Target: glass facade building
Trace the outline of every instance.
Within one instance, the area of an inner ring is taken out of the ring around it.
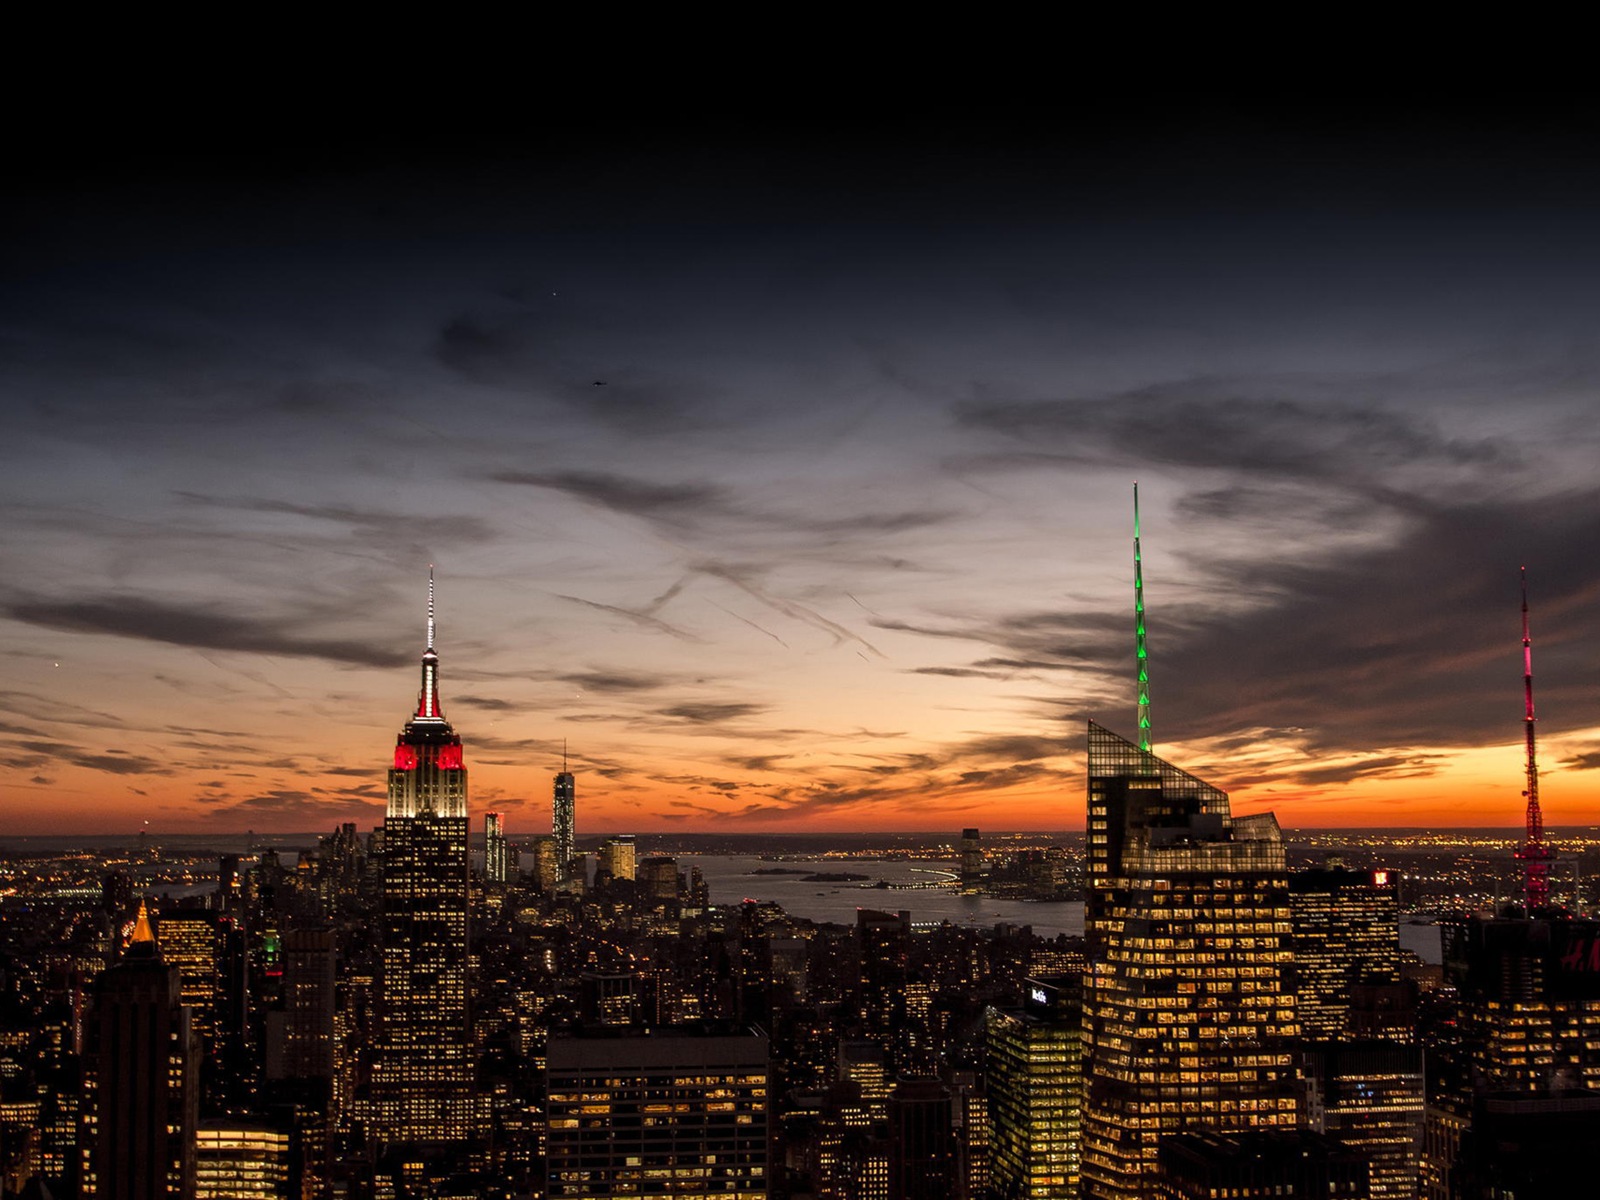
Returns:
[[[1291,923],[1284,849],[1276,821],[1271,815],[1232,818],[1227,794],[1093,723],[1089,727],[1087,936],[1091,962],[1085,992],[1089,1069],[1083,1143],[1084,1194],[1094,1200],[1136,1200],[1149,1195],[1162,1136],[1184,1129],[1295,1126],[1300,1108],[1294,1051],[1299,1032],[1290,980]]]

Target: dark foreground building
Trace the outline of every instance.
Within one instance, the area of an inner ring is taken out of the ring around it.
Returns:
[[[88,1153],[78,1194],[105,1200],[191,1200],[195,1196],[198,1095],[196,1048],[188,1010],[181,1005],[181,971],[162,961],[145,906],[141,903],[132,939],[121,961],[104,972],[96,982],[93,1010],[88,1025],[87,1085],[90,1126],[84,1142]]]
[[[1163,1140],[1153,1189],[1145,1194],[1156,1200],[1277,1200],[1288,1196],[1298,1200],[1368,1200],[1368,1165],[1362,1154],[1325,1136],[1302,1130],[1252,1130],[1227,1133],[1199,1131],[1176,1134]]]
[[[770,1058],[766,1035],[752,1029],[730,1032],[701,1032],[684,1029],[616,1028],[551,1037],[547,1048],[548,1196],[552,1200],[565,1197],[658,1196],[716,1196],[734,1200],[765,1200],[768,1195]]]

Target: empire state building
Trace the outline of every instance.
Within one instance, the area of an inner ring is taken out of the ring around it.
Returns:
[[[471,1132],[473,1070],[468,1009],[468,881],[469,877],[467,783],[461,738],[444,717],[439,699],[439,660],[434,644],[433,579],[430,569],[426,648],[421,661],[421,685],[417,706],[398,737],[389,776],[383,843],[378,1014],[370,1109],[373,1134],[389,1143],[443,1143],[465,1140]]]

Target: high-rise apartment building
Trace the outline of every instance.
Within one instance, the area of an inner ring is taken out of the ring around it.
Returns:
[[[650,1032],[609,1030],[550,1037],[547,1052],[548,1197],[657,1196],[715,1196],[735,1200],[766,1200],[768,1193],[769,1052],[766,1037],[753,1029],[721,1034],[658,1029]]]
[[[92,1011],[87,1025],[85,1160],[78,1195],[103,1200],[193,1200],[195,1193],[195,1143],[198,1112],[197,1056],[188,1011],[181,1003],[181,973],[162,959],[145,906],[141,903],[130,943],[121,961],[101,974],[96,983]]]
[[[1291,923],[1284,848],[1275,818],[1267,814],[1233,818],[1226,793],[1091,722],[1088,741],[1088,882],[1086,928],[1091,960],[1085,993],[1090,1060],[1083,1142],[1084,1193],[1093,1200],[1138,1200],[1149,1195],[1162,1137],[1182,1129],[1294,1126],[1299,1106],[1293,1049],[1299,1033],[1290,981]]]
[[[987,1102],[989,1131],[989,1181],[992,1194],[1000,1200],[1076,1200],[1080,1195],[1082,1116],[1084,1097],[1083,1015],[1081,977],[1025,980],[1023,1005],[1017,1009],[988,1009],[985,1021]]]
[[[499,812],[487,812],[485,816],[485,880],[491,884],[503,884],[507,881],[508,861],[508,850],[502,817]]]
[[[461,741],[441,709],[430,572],[428,631],[418,704],[398,737],[388,778],[388,800],[383,839],[377,1029],[371,1084],[370,1123],[377,1138],[390,1143],[443,1143],[464,1140],[471,1132],[473,1067],[468,1014],[468,845],[467,778]]]

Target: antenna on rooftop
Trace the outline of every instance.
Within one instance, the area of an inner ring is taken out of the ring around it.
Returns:
[[[1530,914],[1549,905],[1549,868],[1557,855],[1545,836],[1538,791],[1538,775],[1531,656],[1531,643],[1526,571],[1524,566],[1521,570],[1522,605],[1522,642],[1524,663],[1526,782],[1525,836],[1523,844],[1514,855],[1525,864],[1524,885],[1525,904]]]
[[[1134,519],[1134,564],[1138,713],[1139,745],[1141,750],[1148,752],[1152,751],[1148,667],[1146,638],[1138,493],[1138,486],[1135,480],[1133,487]]]

